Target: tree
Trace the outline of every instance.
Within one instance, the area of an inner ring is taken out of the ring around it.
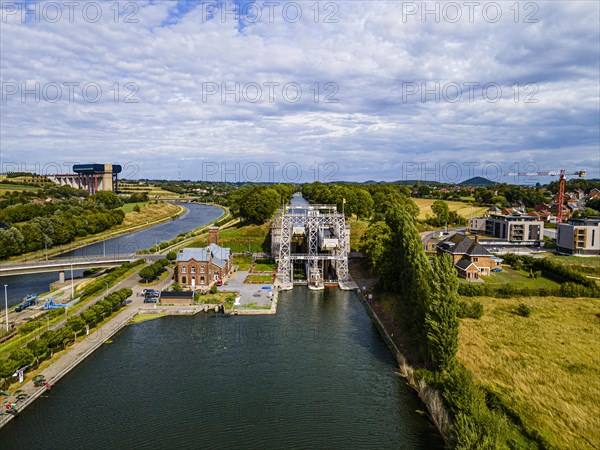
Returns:
[[[417,191],[417,195],[422,198],[425,197],[429,196],[431,193],[431,187],[425,184],[422,184],[418,186]]]
[[[181,286],[178,282],[174,282],[172,285],[172,291],[177,292],[181,292],[183,290]]]
[[[151,265],[140,270],[139,275],[141,279],[147,282],[155,277],[155,272],[152,267]]]
[[[429,355],[438,370],[449,371],[454,367],[456,353],[458,349],[459,327],[458,313],[459,309],[458,280],[451,255],[445,254],[433,259],[432,265],[433,269],[432,294],[427,304],[427,309],[425,321],[425,325]]]
[[[433,219],[434,223],[438,226],[442,226],[446,224],[449,220],[450,210],[447,203],[442,200],[437,200],[432,203],[431,209],[434,214],[434,218]]]
[[[88,201],[97,206],[103,208],[110,209],[114,209],[119,207],[123,205],[123,201],[112,191],[100,191],[88,197]]]
[[[388,225],[382,221],[375,222],[368,226],[361,238],[359,244],[359,250],[365,254],[370,265],[376,272],[380,269],[382,257],[391,238],[391,231]]]
[[[74,333],[76,338],[79,331],[83,330],[86,324],[84,320],[79,316],[75,316],[68,319],[67,320],[67,325],[70,326]]]
[[[134,205],[133,210],[133,212],[139,213],[140,212],[140,208],[139,205],[135,204],[137,205]]]

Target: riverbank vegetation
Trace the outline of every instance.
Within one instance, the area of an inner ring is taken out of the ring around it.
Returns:
[[[392,203],[382,215],[384,219],[375,221],[367,228],[361,241],[361,247],[377,280],[376,298],[385,298],[381,305],[395,324],[394,328],[400,331],[394,336],[420,381],[415,384],[426,383],[442,393],[444,410],[450,414],[450,428],[441,430],[449,447],[454,448],[536,448],[541,441],[537,435],[533,435],[506,410],[505,406],[497,399],[491,400],[484,389],[456,356],[459,344],[459,317],[467,315],[480,318],[481,308],[474,302],[460,302],[458,294],[459,283],[450,257],[446,255],[428,260],[417,230],[415,216],[411,216],[401,205]],[[432,407],[430,413],[434,422],[445,423],[435,417],[443,417],[445,413]]]

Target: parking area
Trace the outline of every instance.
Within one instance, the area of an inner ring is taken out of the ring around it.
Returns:
[[[269,307],[271,306],[272,297],[274,291],[272,290],[263,289],[263,286],[271,286],[273,285],[261,284],[243,284],[248,274],[248,271],[239,271],[232,274],[227,284],[219,288],[220,291],[237,291],[240,297],[239,304],[233,307],[242,306]]]

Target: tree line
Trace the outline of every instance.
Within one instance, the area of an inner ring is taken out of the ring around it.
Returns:
[[[77,198],[72,198],[50,203],[28,203],[10,206],[0,210],[0,221],[7,225],[8,229],[0,229],[0,259],[28,252],[36,251],[71,242],[76,238],[99,233],[122,223],[125,216],[124,212],[118,208],[123,204],[116,194],[109,192],[100,192],[85,199]]]
[[[256,185],[247,187],[243,187],[231,193],[228,197],[228,205],[231,213],[236,216],[255,224],[261,224],[273,217],[278,208],[281,208],[283,204],[287,204],[291,199],[295,189],[292,185],[280,184],[274,184],[272,185]]]

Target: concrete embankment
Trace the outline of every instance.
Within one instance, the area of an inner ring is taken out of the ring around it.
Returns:
[[[356,293],[363,304],[367,313],[375,325],[387,346],[397,361],[399,369],[398,374],[406,379],[407,383],[416,391],[419,397],[428,410],[430,419],[439,432],[443,439],[447,442],[450,426],[450,422],[449,415],[444,406],[441,394],[436,390],[428,386],[425,381],[416,375],[413,367],[409,365],[405,356],[401,353],[389,332],[386,329],[382,321],[365,297],[361,291],[357,288]]]
[[[83,340],[77,343],[65,354],[55,361],[50,364],[43,372],[47,381],[52,386],[97,349],[126,325],[138,312],[138,308],[127,308],[91,333]],[[29,381],[20,387],[28,396],[24,401],[17,404],[18,411],[21,412],[48,389],[45,387],[35,387],[33,381]],[[0,429],[15,417],[11,414],[8,414],[0,417]]]

